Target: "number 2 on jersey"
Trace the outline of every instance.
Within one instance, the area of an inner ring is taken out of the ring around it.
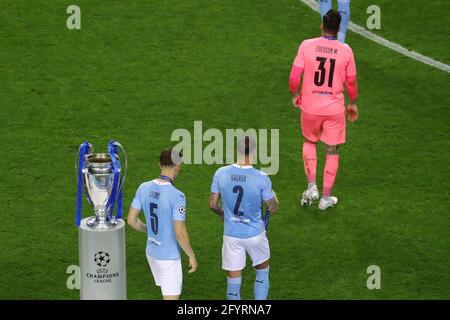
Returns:
[[[319,61],[318,71],[315,72],[314,80],[314,84],[317,86],[323,86],[325,82],[325,76],[327,71],[325,67],[326,62],[328,58],[322,57],[317,57],[316,60]],[[332,87],[333,86],[333,82],[334,72],[336,60],[334,59],[330,59],[330,66],[328,80],[328,87]]]
[[[233,193],[238,193],[234,209],[234,214],[239,216],[243,216],[245,212],[239,211],[240,206],[243,196],[244,191],[242,187],[242,186],[237,185],[233,187]]]
[[[155,209],[157,209],[158,205],[154,203],[150,203],[150,219],[151,229],[156,236],[158,232],[158,217],[156,213],[155,214]]]

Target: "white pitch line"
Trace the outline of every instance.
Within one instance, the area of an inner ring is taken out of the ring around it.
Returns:
[[[390,41],[369,31],[362,27],[352,22],[349,22],[348,29],[366,38],[386,47],[403,55],[446,72],[450,74],[450,66],[446,64],[423,55],[417,52],[409,50],[396,43]],[[316,12],[320,12],[319,5],[316,1],[312,0],[299,0],[303,3],[307,5]]]

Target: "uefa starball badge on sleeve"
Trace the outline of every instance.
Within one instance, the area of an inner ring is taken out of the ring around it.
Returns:
[[[80,146],[78,152],[78,160],[76,165],[78,185],[77,196],[76,224],[79,229],[79,237],[80,289],[80,300],[126,300],[125,223],[122,218],[122,190],[126,175],[127,167],[127,161],[126,154],[121,144],[116,141],[112,140],[108,144],[108,153],[94,153],[92,144],[84,141]],[[88,202],[94,207],[95,216],[82,219],[82,202],[83,190],[85,191]],[[119,156],[119,148],[123,156],[123,163]]]

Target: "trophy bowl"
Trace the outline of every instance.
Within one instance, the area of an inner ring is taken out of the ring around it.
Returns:
[[[113,169],[113,165],[110,154],[106,153],[91,153],[85,156],[84,166],[82,170],[84,187],[88,196],[88,200],[94,208],[95,216],[88,219],[87,225],[94,228],[108,228],[117,224],[116,219],[109,214],[107,206],[112,192],[115,176]],[[122,180],[121,169],[119,169],[118,179]],[[118,185],[122,187],[122,181],[117,181]],[[116,159],[119,159],[118,155],[116,154]]]

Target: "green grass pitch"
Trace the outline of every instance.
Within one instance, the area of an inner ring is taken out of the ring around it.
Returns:
[[[79,143],[88,139],[100,151],[112,137],[125,145],[129,158],[129,172],[124,191],[124,207],[126,211],[138,185],[158,174],[157,158],[160,149],[169,145],[171,132],[178,127],[192,130],[194,120],[202,120],[204,128],[280,128],[280,171],[271,179],[281,202],[280,215],[272,217],[268,236],[272,248],[270,299],[450,299],[449,164],[449,74],[412,60],[350,32],[346,38],[354,51],[358,68],[360,120],[348,126],[348,143],[340,149],[341,161],[334,192],[341,200],[337,207],[323,213],[315,207],[300,208],[299,198],[306,184],[301,157],[301,139],[298,110],[291,107],[288,80],[291,64],[300,41],[319,35],[319,15],[297,0],[125,1],[74,1],[81,9],[82,30],[67,30],[66,25],[68,1],[48,1],[2,0],[0,7],[0,137],[2,152],[0,159],[0,244],[0,299],[79,299],[79,291],[66,289],[67,267],[78,263],[77,229],[74,224],[76,198],[75,155]],[[176,183],[188,198],[188,230],[200,264],[197,273],[184,276],[183,299],[221,299],[225,297],[226,279],[220,263],[222,227],[220,220],[209,211],[207,204],[211,179],[218,165],[185,165]],[[374,33],[445,63],[450,63],[448,43],[449,0],[421,1],[352,0],[352,21],[365,26],[367,7],[374,2],[382,9],[382,29]],[[154,284],[145,256],[145,235],[128,228],[126,234],[128,299],[160,299],[160,291]],[[381,290],[368,290],[366,268],[373,263],[381,267]],[[243,277],[242,298],[253,299],[254,271],[248,265]],[[324,162],[323,148],[319,148],[319,182]],[[93,213],[84,200],[84,217]],[[187,262],[183,255],[184,271]]]

